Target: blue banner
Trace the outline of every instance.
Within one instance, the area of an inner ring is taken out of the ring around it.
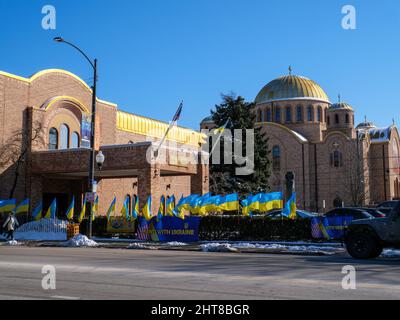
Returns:
[[[148,221],[143,217],[138,217],[138,224],[137,235],[138,239],[146,241],[152,241],[169,242],[173,241],[184,242],[195,242],[199,240],[199,233],[200,217],[195,217],[191,216],[187,217],[183,220],[181,218],[165,216],[160,219],[156,217],[152,217],[152,219]]]
[[[345,232],[345,230],[351,222],[353,218],[349,216],[340,216],[336,217],[329,217],[331,218],[323,217],[318,217],[312,218],[311,223],[312,237],[318,239],[324,239],[328,240],[339,239],[343,239]]]

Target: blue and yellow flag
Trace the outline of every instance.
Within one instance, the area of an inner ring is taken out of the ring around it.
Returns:
[[[16,205],[16,199],[9,199],[7,200],[1,200],[0,203],[0,213],[9,212],[13,211],[15,209]]]
[[[127,196],[126,196],[122,207],[121,209],[121,213],[124,217],[125,216],[126,221],[130,221],[129,203],[129,201],[130,198]]]
[[[135,204],[132,212],[132,217],[133,219],[137,219],[140,213],[139,206],[139,196],[136,196]]]
[[[261,194],[259,202],[259,210],[265,212],[276,209],[282,209],[283,207],[283,193],[281,192],[273,192],[267,194],[265,193]]]
[[[96,197],[92,206],[91,218],[93,222],[94,221],[97,213],[98,213],[99,207],[99,198],[97,194]]]
[[[46,219],[55,219],[56,217],[57,201],[57,199],[55,198],[48,209],[45,216]]]
[[[173,195],[167,199],[166,205],[167,209],[166,214],[168,216],[174,216],[175,202],[175,196]]]
[[[249,205],[249,200],[247,199],[245,199],[241,201],[242,209],[242,213],[244,216],[248,216],[251,217],[252,215]]]
[[[221,197],[220,202],[218,208],[223,211],[238,211],[239,209],[239,198],[237,193],[233,194],[231,194]]]
[[[162,194],[160,201],[160,204],[159,209],[157,215],[157,220],[161,220],[164,214],[164,206],[165,198]]]
[[[34,210],[32,214],[32,217],[34,221],[37,221],[41,219],[42,218],[43,206],[42,201],[40,201],[40,203],[38,205]]]
[[[23,200],[15,209],[15,213],[17,214],[22,213],[27,213],[29,210],[29,199],[27,199]]]
[[[80,223],[82,222],[85,216],[86,212],[86,196],[85,198],[82,205],[81,211],[79,216],[78,221]]]
[[[151,199],[151,195],[150,195],[146,203],[143,208],[142,213],[144,217],[147,221],[150,221],[152,217],[151,208],[151,203],[152,203]]]
[[[116,208],[116,197],[114,194],[114,197],[111,203],[107,212],[107,221],[110,221],[111,217],[111,214],[115,212]]]
[[[185,217],[183,210],[184,210],[184,205],[185,207],[186,201],[182,194],[181,198],[178,203],[174,209],[174,215],[179,218],[182,219],[186,218]]]
[[[291,197],[290,197],[285,205],[285,207],[282,211],[282,215],[287,217],[291,219],[296,219],[297,216],[296,211],[297,211],[296,204],[296,194],[294,191]]]
[[[72,200],[66,214],[68,220],[73,220],[74,216],[74,210],[75,202],[75,198],[73,195]]]
[[[202,200],[200,204],[200,208],[199,213],[202,214],[206,214],[212,212],[220,211],[219,209],[219,205],[221,200],[221,196],[217,195],[218,196],[208,196],[203,200]]]

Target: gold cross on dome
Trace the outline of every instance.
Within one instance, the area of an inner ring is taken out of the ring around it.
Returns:
[[[290,76],[292,73],[292,67],[290,66],[288,67],[289,73]]]

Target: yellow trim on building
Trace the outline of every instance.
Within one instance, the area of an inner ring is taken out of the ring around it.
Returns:
[[[2,75],[16,80],[25,82],[30,84],[37,79],[47,74],[56,73],[60,73],[69,76],[73,78],[79,82],[88,90],[92,93],[92,89],[88,86],[88,84],[81,79],[81,78],[74,74],[68,71],[60,69],[48,69],[40,71],[39,71],[29,78],[26,78],[2,71],[0,71],[0,75]],[[103,100],[96,98],[97,102],[103,103],[117,108],[117,104],[113,103]]]
[[[73,97],[69,96],[59,96],[52,98],[44,103],[40,108],[44,106],[45,106],[44,109],[46,111],[50,108],[56,103],[60,101],[66,101],[71,102],[79,107],[79,109],[85,113],[90,113],[90,112],[84,104],[79,100]]]
[[[163,122],[140,116],[121,111],[117,111],[117,129],[120,130],[150,137],[161,139],[164,135],[169,125],[168,123]],[[185,128],[179,127],[173,127],[167,136],[167,140],[175,141],[182,144],[191,145],[197,147],[201,144],[205,143],[205,139],[203,134],[199,132]]]

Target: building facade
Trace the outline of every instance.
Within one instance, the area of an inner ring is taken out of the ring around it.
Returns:
[[[72,73],[62,70],[44,70],[28,78],[21,77],[0,71],[0,130],[1,134],[0,147],[7,151],[14,144],[23,155],[12,159],[0,154],[0,199],[16,198],[18,202],[29,197],[33,209],[42,199],[45,210],[53,199],[57,198],[59,216],[63,216],[73,196],[75,196],[76,212],[80,210],[83,197],[88,188],[89,149],[90,143],[85,139],[91,126],[90,121],[92,90],[85,82]],[[99,214],[105,214],[115,194],[117,198],[117,214],[120,210],[124,199],[128,196],[131,208],[138,196],[141,208],[150,194],[153,202],[152,208],[153,214],[157,212],[161,195],[178,197],[192,193],[201,194],[208,192],[208,165],[187,160],[194,159],[199,156],[203,138],[199,132],[180,127],[174,127],[167,136],[167,143],[156,153],[161,138],[167,130],[169,124],[119,110],[116,104],[97,99],[95,138],[95,146],[96,152],[102,151],[106,160],[101,168],[96,167],[95,176],[99,198]]]
[[[326,93],[317,83],[304,77],[289,74],[269,82],[259,93],[255,99],[255,112],[259,126],[268,138],[271,151],[273,171],[269,184],[274,191],[287,190],[285,177],[288,172],[294,173],[298,207],[313,211],[322,212],[338,206],[358,206],[372,204],[387,200],[398,199],[400,195],[400,178],[399,135],[397,127],[393,125],[383,128],[378,128],[366,121],[356,126],[354,122],[354,109],[348,104],[343,102],[331,103]],[[201,124],[202,128],[213,128],[212,120],[208,116]]]

